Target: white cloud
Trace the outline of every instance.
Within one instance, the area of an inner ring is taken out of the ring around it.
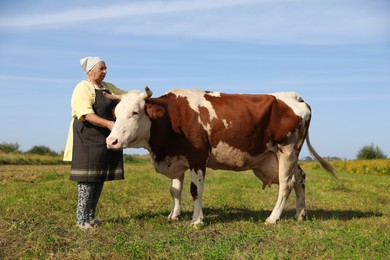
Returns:
[[[55,24],[64,24],[95,20],[109,19],[121,17],[146,16],[157,14],[163,14],[184,12],[229,7],[243,5],[248,5],[256,3],[263,3],[270,2],[267,0],[235,0],[195,1],[176,1],[142,1],[129,4],[115,4],[91,8],[92,7],[87,7],[47,14],[39,14],[25,15],[10,17],[6,17],[0,18],[0,28],[9,28],[26,27],[45,26],[43,25],[51,26]]]
[[[51,78],[45,77],[31,77],[27,76],[11,75],[0,74],[0,80],[11,81],[19,83],[27,82],[32,83],[53,83],[57,84],[62,83],[68,84],[70,83],[74,83],[74,80],[66,79]]]
[[[48,14],[34,14],[0,18],[0,30],[10,29],[39,28],[68,28],[84,30],[99,30],[98,33],[109,34],[155,36],[174,37],[191,37],[195,38],[248,41],[267,44],[347,44],[386,43],[390,42],[390,6],[381,0],[366,1],[362,0],[321,0],[317,1],[305,0],[251,0],[181,1],[142,1],[119,5],[114,4],[93,8],[81,8],[55,12]]]

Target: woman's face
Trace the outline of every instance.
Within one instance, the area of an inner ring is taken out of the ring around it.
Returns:
[[[107,68],[105,62],[100,62],[89,72],[88,76],[89,80],[100,84],[104,79],[107,73]]]

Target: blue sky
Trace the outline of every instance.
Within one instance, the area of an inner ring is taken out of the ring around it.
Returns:
[[[189,88],[211,90],[233,93],[267,93],[281,91],[296,91],[311,105],[313,113],[310,134],[313,145],[322,156],[334,156],[353,159],[361,146],[375,143],[390,157],[390,2],[386,0],[260,0],[116,1],[43,1],[11,1],[6,0],[0,2],[0,110],[1,126],[0,142],[17,142],[25,152],[35,145],[45,145],[59,152],[64,149],[70,118],[70,100],[73,89],[77,83],[85,77],[78,61],[85,56],[99,56],[106,61],[108,68],[106,80],[125,90],[142,89],[147,84],[157,97],[173,88]],[[144,149],[128,149],[127,153],[145,153]],[[309,155],[305,147],[300,157]]]

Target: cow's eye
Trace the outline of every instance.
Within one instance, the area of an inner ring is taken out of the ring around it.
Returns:
[[[133,117],[137,117],[139,113],[140,112],[134,111],[132,112],[127,114],[127,116],[129,119]]]

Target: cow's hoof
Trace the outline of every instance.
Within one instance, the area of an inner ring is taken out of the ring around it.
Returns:
[[[168,216],[168,219],[173,220],[179,220],[179,215],[175,215],[171,214]]]
[[[169,220],[178,221],[179,219],[179,214],[176,215],[172,213],[170,214],[169,214],[168,218]]]
[[[306,214],[303,214],[296,216],[296,218],[298,222],[302,222],[307,220],[307,218]]]
[[[267,218],[265,222],[263,223],[266,225],[275,225],[276,223],[276,221],[271,221],[270,218]]]
[[[204,223],[203,222],[199,222],[195,223],[196,222],[191,222],[191,226],[195,229],[201,229],[204,225]]]
[[[307,218],[306,210],[304,209],[300,210],[298,213],[298,210],[295,217],[298,222],[305,221]]]
[[[197,219],[193,219],[191,222],[191,225],[195,227],[200,226],[204,225],[203,224],[203,219],[201,218]]]

